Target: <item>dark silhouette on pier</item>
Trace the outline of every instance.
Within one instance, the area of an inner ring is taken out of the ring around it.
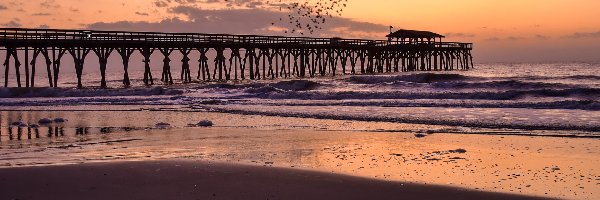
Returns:
[[[17,87],[35,87],[36,60],[40,57],[45,60],[48,85],[57,88],[61,65],[61,58],[68,54],[73,58],[78,87],[82,87],[82,74],[87,54],[93,53],[99,58],[101,87],[106,87],[106,70],[109,57],[116,51],[123,61],[123,84],[127,86],[131,84],[128,72],[130,57],[137,50],[143,56],[144,72],[143,82],[148,85],[154,84],[150,66],[152,54],[157,52],[163,55],[161,81],[165,84],[174,84],[171,72],[170,56],[174,51],[183,54],[180,78],[183,83],[193,82],[189,61],[194,58],[199,61],[196,79],[207,81],[251,80],[285,78],[300,78],[320,76],[333,76],[341,74],[370,74],[407,71],[467,70],[473,66],[471,53],[472,43],[442,42],[443,35],[425,31],[400,30],[388,35],[388,40],[292,37],[247,35],[180,33],[133,32],[75,30],[0,28],[0,56],[5,55],[4,86],[8,86],[11,64],[15,71]],[[23,65],[19,59],[19,54],[24,54],[24,86],[21,77],[21,72]],[[188,57],[192,51],[199,51],[199,58]]]

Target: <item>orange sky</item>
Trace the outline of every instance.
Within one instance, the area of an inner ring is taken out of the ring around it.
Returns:
[[[348,7],[344,9],[342,17],[358,22],[368,22],[384,26],[392,25],[399,28],[431,30],[448,36],[447,40],[475,42],[475,56],[480,62],[502,61],[506,62],[517,61],[600,61],[600,1],[596,0],[419,0],[348,0]],[[225,9],[232,11],[249,8],[242,6],[226,7],[222,4],[208,4],[201,0],[194,3],[181,4],[176,2],[193,2],[194,0],[10,0],[0,0],[0,27],[17,26],[31,28],[35,27],[66,28],[88,28],[89,24],[100,22],[111,23],[120,21],[158,23],[162,20],[176,17],[181,20],[199,20],[191,18],[206,15],[194,15],[191,10],[189,14],[175,13],[170,10],[176,6],[186,6],[204,10]],[[387,30],[381,29],[375,31],[349,30],[343,28],[354,26],[350,21],[338,27],[330,26],[337,31],[321,34],[328,37],[342,30],[349,36],[382,38]],[[214,32],[199,27],[191,30],[199,32]],[[164,1],[164,6],[157,6],[157,1]],[[222,21],[223,26],[236,22]],[[157,24],[152,30],[162,28]],[[222,31],[235,32],[224,28]],[[265,21],[265,26],[271,25]],[[172,29],[164,28],[166,32]]]

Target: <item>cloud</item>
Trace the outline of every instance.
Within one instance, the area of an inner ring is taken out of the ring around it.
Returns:
[[[493,37],[485,39],[485,41],[495,42],[496,41],[517,41],[525,39],[526,38],[514,36],[510,36],[508,37],[503,38],[497,37]]]
[[[123,21],[111,23],[107,23],[101,22],[90,24],[86,27],[93,29],[110,30],[145,31],[190,32],[205,33],[250,34],[283,35],[282,30],[290,30],[292,25],[279,25],[275,26],[271,23],[277,21],[287,13],[271,11],[262,9],[238,9],[208,10],[186,6],[177,6],[169,10],[171,13],[185,16],[185,20],[176,17],[165,19],[159,22],[129,21]],[[387,32],[388,26],[372,23],[355,21],[351,19],[338,17],[333,17],[327,23],[323,25],[323,29],[313,34],[316,36],[339,37],[344,37],[348,38],[357,37],[377,38],[381,39]]]
[[[41,1],[40,5],[42,8],[49,9],[56,8],[60,8],[60,4],[56,3],[56,1],[54,0],[46,0],[42,2]]]
[[[466,33],[462,33],[458,32],[456,33],[450,32],[445,34],[446,37],[452,37],[467,38],[471,38],[477,36],[474,34]]]
[[[37,27],[35,28],[44,29],[49,29],[50,27],[46,24],[42,24]]]
[[[494,37],[490,37],[492,38],[488,38],[484,41],[500,41],[501,39],[502,38]]]
[[[149,14],[144,12],[137,12],[136,10],[135,14],[138,15],[145,16],[149,16]]]
[[[226,4],[225,5],[226,7],[251,8],[251,9],[258,8],[262,8],[262,7],[267,5],[271,5],[270,1],[266,3],[261,0],[228,0]],[[211,4],[218,3],[223,3],[223,1],[221,0],[205,0],[201,2],[203,3],[207,3]]]
[[[504,39],[511,41],[523,40],[525,38],[521,37],[514,36],[510,36]]]
[[[5,6],[0,4],[0,10],[6,10],[9,8]]]
[[[181,4],[190,4],[197,3],[200,1],[198,0],[174,0],[174,2]],[[216,0],[212,0],[214,1]]]
[[[154,2],[154,5],[161,8],[169,6],[168,5],[168,3],[164,1],[160,0],[158,0]]]
[[[6,27],[13,28],[18,28],[22,26],[23,25],[14,20],[9,21],[8,23],[2,24],[1,25]]]
[[[570,35],[565,36],[565,38],[575,39],[588,38],[600,38],[600,31],[596,32],[577,32]]]
[[[32,16],[46,16],[53,15],[51,13],[33,13]]]
[[[538,34],[534,35],[535,40],[536,39],[543,40],[548,40],[549,38],[549,37],[544,35]]]

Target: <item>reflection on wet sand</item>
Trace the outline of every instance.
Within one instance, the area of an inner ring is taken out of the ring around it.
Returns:
[[[213,113],[139,112],[127,112],[111,113],[116,117],[103,121],[94,121],[103,112],[55,112],[32,118],[61,116],[72,120],[57,126],[39,127],[40,132],[48,131],[48,137],[37,137],[30,140],[1,140],[0,167],[67,164],[129,160],[184,159],[216,161],[308,169],[359,176],[431,184],[452,185],[474,189],[577,199],[598,199],[600,188],[599,153],[600,140],[585,138],[558,138],[544,137],[449,134],[458,130],[446,127],[391,123],[326,120],[237,115]],[[4,126],[10,121],[21,120],[26,122],[31,119],[21,117],[2,121],[2,132],[7,131],[10,138],[16,137],[17,127]],[[200,119],[212,119],[216,124],[212,127],[186,127],[190,123],[195,123]],[[159,122],[168,122],[172,127],[161,129],[153,126]],[[12,116],[24,116],[11,112]]]

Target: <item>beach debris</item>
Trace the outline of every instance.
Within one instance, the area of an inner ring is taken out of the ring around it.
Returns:
[[[101,133],[106,134],[107,133],[111,133],[112,131],[111,132],[111,127],[101,127],[100,130]]]
[[[202,127],[209,127],[214,125],[212,121],[208,120],[203,120],[199,122],[195,125]]]
[[[454,153],[466,153],[466,150],[461,148],[454,150],[450,150],[447,152]]]
[[[424,134],[422,133],[427,134],[434,134],[435,132],[435,130],[431,130],[427,129],[429,130],[420,130],[415,133],[419,133]]]
[[[414,135],[416,136],[414,137],[421,138],[426,137],[426,135],[419,133],[418,133]]]
[[[209,100],[204,100],[200,102],[199,103],[199,104],[210,105],[219,105],[226,104],[227,102],[223,100],[215,99],[211,99]]]
[[[38,123],[41,124],[49,124],[53,122],[53,120],[48,118],[43,118],[39,120]]]
[[[291,80],[289,81],[283,81],[270,85],[274,88],[275,88],[286,91],[304,91],[313,89],[321,85],[317,82],[305,80]]]
[[[16,122],[12,122],[11,125],[14,126],[22,126],[24,123],[26,127],[27,124],[25,122],[21,121],[14,121]]]
[[[168,123],[164,122],[158,122],[160,123],[156,123],[155,126],[157,128],[168,128],[172,126]]]
[[[56,123],[63,123],[67,121],[66,119],[62,118],[55,118],[53,121]]]

